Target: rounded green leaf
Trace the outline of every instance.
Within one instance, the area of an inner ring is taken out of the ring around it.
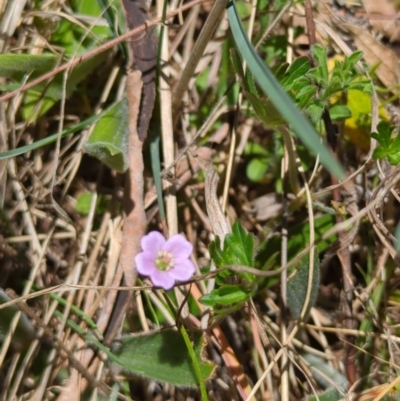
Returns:
[[[113,344],[112,352],[119,358],[115,362],[125,370],[137,375],[144,376],[157,381],[168,383],[180,387],[197,387],[197,379],[188,350],[182,336],[178,331],[170,330],[163,330],[149,335],[131,336],[123,338]],[[215,367],[212,363],[201,361],[201,355],[203,336],[199,333],[194,333],[194,349],[203,378],[206,380],[210,378]]]

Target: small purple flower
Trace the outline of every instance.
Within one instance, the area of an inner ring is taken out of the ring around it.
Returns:
[[[172,288],[176,280],[183,282],[188,280],[195,274],[195,266],[189,259],[193,249],[192,244],[186,240],[184,236],[180,234],[173,235],[167,241],[162,234],[156,231],[153,231],[142,237],[141,244],[143,251],[136,255],[135,260],[137,270],[139,274],[149,277],[154,286],[163,288],[164,290],[168,290]]]

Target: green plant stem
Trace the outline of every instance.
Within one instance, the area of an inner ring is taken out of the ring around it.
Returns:
[[[208,401],[208,397],[204,379],[199,365],[195,354],[193,348],[192,344],[185,328],[184,325],[180,324],[179,329],[181,333],[187,347],[190,357],[192,361],[194,370],[196,375],[199,382],[199,384],[201,396],[202,401]]]
[[[185,328],[183,324],[180,324],[177,320],[177,326],[180,331],[182,336],[184,340],[189,353],[190,358],[191,358],[196,377],[197,377],[199,384],[201,396],[202,401],[208,401],[208,397],[204,379],[193,348],[192,344]],[[171,300],[164,291],[164,298],[172,311],[176,310]]]

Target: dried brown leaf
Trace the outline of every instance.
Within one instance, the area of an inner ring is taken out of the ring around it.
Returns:
[[[368,16],[369,21],[375,32],[383,34],[386,37],[391,41],[399,40],[400,36],[400,24],[396,17],[397,13],[395,6],[392,1],[386,0],[363,0],[363,4]]]
[[[355,43],[358,49],[363,51],[365,60],[370,66],[379,64],[376,70],[376,74],[380,80],[386,87],[391,88],[397,85],[400,81],[400,71],[396,54],[377,40],[368,32],[363,28],[350,24],[345,24],[343,25],[352,35]]]

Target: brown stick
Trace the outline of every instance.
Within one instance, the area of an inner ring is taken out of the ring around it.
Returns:
[[[143,143],[140,139],[138,133],[137,126],[142,86],[141,73],[139,70],[132,70],[128,72],[127,81],[127,97],[129,108],[129,135],[128,144],[129,168],[126,176],[123,205],[125,215],[123,228],[120,258],[120,264],[124,273],[124,281],[127,286],[133,287],[137,278],[137,274],[134,262],[134,258],[141,250],[140,240],[146,232],[147,222],[144,203],[144,186],[143,177],[144,167],[142,149],[143,151]],[[130,299],[133,296],[131,291],[120,293],[117,303],[118,305],[105,335],[105,343],[109,344],[115,336],[120,327]]]
[[[151,31],[143,35],[137,35],[132,38],[132,46],[134,62],[137,69],[141,71],[142,75],[141,79],[143,83],[139,117],[138,118],[138,130],[139,138],[142,142],[147,136],[148,129],[154,106],[156,95],[156,71],[158,48],[153,32]],[[127,22],[129,29],[134,29],[144,25],[149,18],[148,7],[145,0],[123,0],[123,5],[125,10]]]

